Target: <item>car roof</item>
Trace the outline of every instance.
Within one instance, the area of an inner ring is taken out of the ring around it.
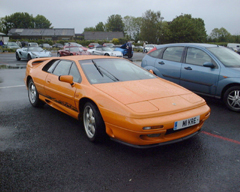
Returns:
[[[157,49],[162,47],[175,46],[185,46],[200,47],[208,48],[211,47],[217,47],[218,45],[213,44],[199,43],[173,43],[169,44],[163,44],[155,46],[157,47]]]
[[[103,48],[104,47],[105,48],[107,46],[99,45],[95,47],[98,48]]]
[[[58,57],[52,57],[48,59],[57,59],[60,60],[58,59],[66,60],[64,59],[75,60],[85,60],[100,59],[124,59],[122,58],[109,56],[109,57],[98,55],[75,55],[77,56],[73,55],[71,56],[65,56],[60,58]]]

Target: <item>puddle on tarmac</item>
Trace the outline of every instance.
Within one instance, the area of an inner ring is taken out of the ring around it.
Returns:
[[[25,69],[26,68],[26,64],[10,64],[8,65],[0,65],[0,70],[3,69]]]

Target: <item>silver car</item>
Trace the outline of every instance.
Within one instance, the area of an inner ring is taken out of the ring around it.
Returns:
[[[22,59],[25,59],[30,60],[35,58],[50,57],[51,57],[51,52],[46,50],[44,50],[40,47],[24,47],[20,49],[17,49],[16,52],[16,58],[18,61]]]
[[[112,56],[119,57],[123,57],[123,56],[122,52],[118,51],[114,51],[109,47],[101,46],[97,46],[96,48],[88,50],[88,52],[89,52],[93,55],[99,55]]]

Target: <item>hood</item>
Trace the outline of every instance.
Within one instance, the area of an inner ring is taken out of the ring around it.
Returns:
[[[175,84],[158,78],[156,79],[152,79],[135,81],[119,82],[115,83],[97,84],[92,85],[106,94],[117,100],[135,112],[141,113],[150,112],[170,112],[180,110],[178,111],[196,107],[197,106],[205,104],[205,100],[200,97],[186,89]]]
[[[48,51],[43,51],[41,52],[30,52],[32,53],[39,56],[49,56],[50,52]]]
[[[230,78],[235,78],[235,77],[239,78],[240,76],[240,68],[226,67],[225,69],[221,71],[221,75],[224,76],[226,76]]]

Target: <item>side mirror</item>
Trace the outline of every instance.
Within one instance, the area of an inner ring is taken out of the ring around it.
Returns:
[[[73,81],[73,76],[69,75],[61,75],[63,76],[59,76],[58,80],[59,78],[59,81],[68,83],[72,85],[74,84]]]
[[[149,70],[150,73],[153,74],[154,74],[153,70]]]
[[[214,64],[210,62],[205,62],[203,65],[204,67],[215,68]]]

